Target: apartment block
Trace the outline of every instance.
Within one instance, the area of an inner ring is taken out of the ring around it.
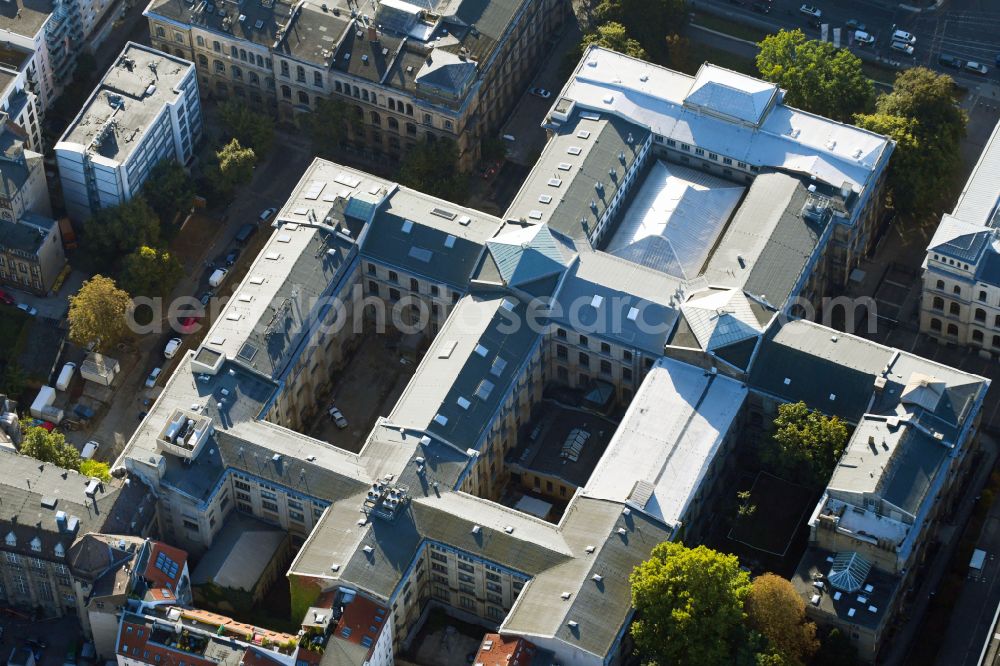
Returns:
[[[153,0],[146,9],[153,46],[195,62],[203,94],[216,98],[243,100],[268,108],[284,119],[315,110],[322,99],[336,99],[347,105],[350,131],[344,146],[372,159],[395,161],[419,140],[455,142],[463,169],[470,169],[479,158],[481,139],[494,135],[546,52],[546,46],[567,15],[570,6],[563,0],[489,0],[437,0],[427,3],[385,0],[361,8],[348,0],[336,0],[327,3],[268,1],[252,4],[224,1],[191,6],[179,0]]]
[[[920,320],[920,331],[944,344],[967,346],[990,358],[1000,354],[1000,274],[996,271],[1000,263],[1000,250],[997,246],[997,227],[1000,222],[1000,187],[995,176],[1000,166],[1000,123],[991,135],[951,214],[945,214],[928,246],[923,268]]]
[[[169,159],[185,164],[192,158],[194,145],[200,136],[202,127],[200,100],[194,66],[189,62],[138,44],[128,43],[56,145],[55,150],[66,208],[71,218],[81,222],[102,208],[119,205],[129,200],[140,191],[151,170],[162,160]]]
[[[0,119],[0,145],[3,149],[0,155],[0,219],[9,222],[16,222],[27,213],[50,217],[52,213],[48,187],[42,155],[31,149],[32,142],[26,128],[16,123],[10,115],[2,115]],[[36,127],[32,130],[37,133]]]
[[[5,605],[19,609],[42,609],[49,617],[79,612],[83,603],[78,595],[81,586],[72,567],[75,543],[89,533],[144,534],[155,514],[142,482],[105,484],[19,454],[0,451],[7,474],[3,483],[5,499],[0,529],[4,534],[0,564],[0,597]]]
[[[57,220],[33,213],[25,213],[16,222],[0,219],[0,284],[5,284],[41,295],[47,295],[66,265],[60,229]]]

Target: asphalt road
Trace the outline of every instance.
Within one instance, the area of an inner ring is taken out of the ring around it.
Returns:
[[[995,0],[949,0],[938,10],[917,12],[903,10],[900,5],[860,0],[809,0],[808,4],[822,10],[822,22],[829,25],[828,39],[832,41],[832,29],[842,28],[841,41],[863,57],[874,57],[896,61],[903,66],[924,65],[949,74],[965,86],[974,86],[987,81],[1000,82],[1000,68],[995,67],[995,59],[1000,53],[1000,3]],[[738,20],[774,30],[800,28],[809,36],[819,38],[820,31],[808,25],[810,17],[799,11],[802,2],[795,0],[773,0],[771,13],[765,15],[752,10],[752,0],[695,0],[692,7],[707,7]],[[937,59],[942,52],[965,59],[983,62],[991,69],[985,77],[971,72],[959,71],[938,65]],[[911,32],[917,39],[912,57],[891,49],[890,36],[894,27]],[[851,45],[846,23],[852,19],[859,21],[877,39],[873,46]]]

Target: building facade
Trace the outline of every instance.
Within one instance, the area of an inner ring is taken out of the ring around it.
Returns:
[[[968,346],[987,358],[1000,355],[1000,251],[997,239],[997,228],[1000,223],[1000,188],[995,175],[1000,165],[1000,124],[998,124],[987,143],[951,214],[944,215],[928,247],[923,269],[920,318],[920,331],[941,343]]]
[[[342,146],[377,161],[395,161],[419,141],[445,140],[456,143],[461,168],[468,170],[479,160],[481,139],[494,135],[544,55],[546,45],[564,21],[570,6],[563,0],[492,0],[484,4],[467,0],[439,0],[425,5],[393,0],[373,4],[371,14],[360,11],[348,0],[323,3],[264,2],[250,7],[230,2],[190,9],[178,0],[154,0],[146,9],[153,46],[195,62],[203,94],[224,99],[246,100],[287,119],[316,110],[323,100],[332,99],[342,104],[348,127]]]
[[[32,213],[23,214],[16,222],[0,220],[0,284],[5,284],[41,295],[47,295],[67,264],[58,222],[50,218]]]
[[[189,62],[138,44],[128,43],[54,148],[66,207],[71,219],[83,221],[102,208],[121,205],[140,191],[151,170],[162,160],[174,160],[187,165],[202,130],[201,108],[194,66]]]

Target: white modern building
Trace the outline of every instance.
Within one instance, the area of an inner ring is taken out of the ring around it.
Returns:
[[[1000,223],[1000,128],[998,123],[986,145],[974,170],[964,188],[952,213],[944,215],[928,247],[924,267],[920,320],[920,331],[941,342],[971,346],[987,357],[1000,355],[1000,245],[997,228]]]
[[[131,199],[141,188],[153,167],[162,160],[173,159],[183,164],[191,159],[194,145],[201,133],[202,121],[195,71],[192,63],[139,44],[128,43],[55,147],[65,203],[69,216],[75,220],[84,220],[101,208],[119,205]]]

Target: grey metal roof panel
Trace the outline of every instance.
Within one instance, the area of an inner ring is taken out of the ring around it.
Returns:
[[[153,0],[144,12],[144,16],[157,15],[182,24],[187,24],[212,31],[220,35],[230,34],[269,49],[277,39],[279,30],[287,24],[292,12],[292,4],[284,0],[277,0],[267,6],[263,3],[238,3],[231,0],[215,0],[211,5],[216,8],[216,12],[210,12],[206,9],[192,16],[192,5],[183,0]],[[222,28],[224,18],[219,12],[227,12],[230,19],[241,14],[247,17],[242,21],[232,21],[230,31]],[[255,28],[258,21],[262,23],[261,28]]]
[[[515,321],[526,322],[526,306],[513,296],[477,295],[462,297],[435,339],[388,418],[392,423],[426,432],[462,448],[476,447],[494,413],[506,397],[522,366],[536,351],[541,332],[528,325],[514,325]]]
[[[479,212],[461,208],[447,202],[405,189],[400,189],[393,192],[375,215],[362,247],[362,255],[440,283],[450,284],[464,290],[475,269],[485,243],[501,225],[500,219]],[[435,209],[443,214],[434,214]]]
[[[664,346],[678,318],[678,311],[671,303],[681,284],[676,278],[602,252],[583,251],[564,279],[556,296],[558,309],[553,315],[553,320],[575,328],[581,326],[588,328],[594,337],[603,338],[657,355],[662,354]]]
[[[648,138],[648,130],[616,116],[589,113],[584,118],[578,110],[569,120],[561,125],[547,143],[541,156],[506,213],[506,219],[521,219],[528,223],[547,222],[552,229],[575,240],[583,239],[596,228],[597,222],[614,198],[621,184],[621,178],[638,156],[638,150]],[[539,198],[552,197],[550,203],[541,203]],[[612,179],[610,171],[615,170],[616,176]]]
[[[891,358],[891,350],[862,339],[834,332],[827,328],[797,319],[782,326],[774,326],[763,338],[750,371],[749,383],[753,389],[774,395],[791,402],[804,401],[809,407],[856,423],[865,411],[874,390],[874,380]]]
[[[996,178],[1000,170],[1000,122],[998,122],[981,154],[977,163],[961,194],[952,215],[965,221],[986,226],[996,226],[1000,220],[997,215],[1000,204],[1000,181]]]

